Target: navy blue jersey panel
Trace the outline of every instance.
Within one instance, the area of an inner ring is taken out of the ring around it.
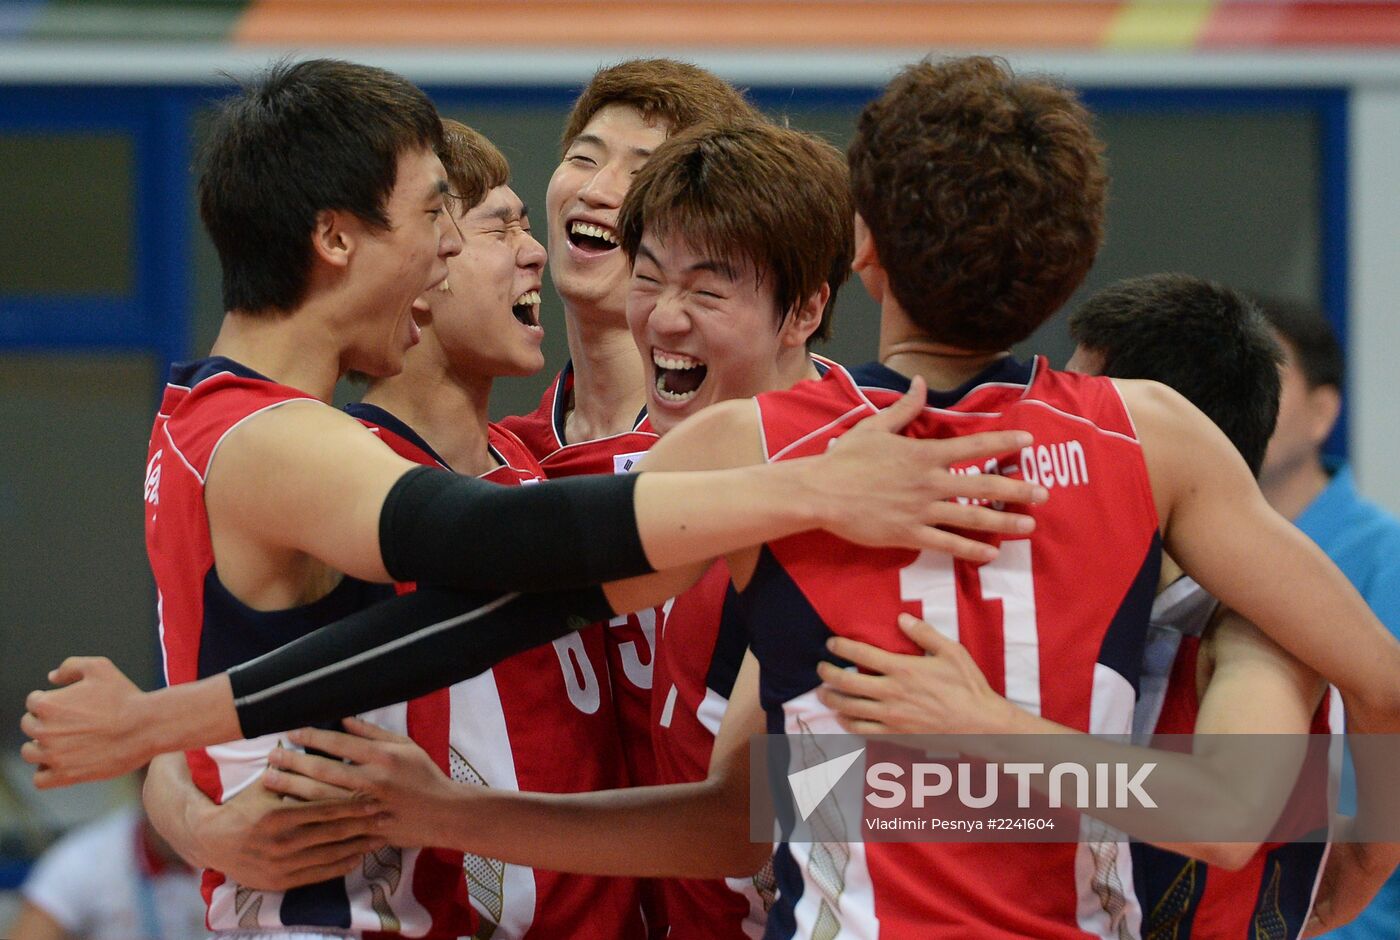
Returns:
[[[1097,660],[1128,680],[1135,692],[1139,691],[1143,655],[1147,628],[1160,577],[1162,546],[1160,535],[1155,531],[1134,580],[1120,603],[1104,636]]]
[[[204,616],[199,649],[198,673],[201,678],[217,674],[262,655],[377,602],[395,596],[391,585],[370,584],[347,576],[326,596],[309,604],[278,611],[255,611],[231,595],[218,579],[217,570],[211,567],[204,582]]]

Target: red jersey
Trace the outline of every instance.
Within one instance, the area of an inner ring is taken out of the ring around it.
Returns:
[[[1140,842],[1132,845],[1137,890],[1143,905],[1144,937],[1168,937],[1185,940],[1192,937],[1249,940],[1259,937],[1300,938],[1310,913],[1329,845],[1318,842],[1264,843],[1244,866],[1234,872]],[[1176,649],[1152,734],[1187,735],[1195,733],[1202,690],[1197,686],[1201,639],[1218,603],[1191,579],[1183,577],[1163,591],[1153,609],[1153,631],[1176,630]],[[1330,687],[1312,719],[1311,734],[1342,734],[1340,696]]]
[[[409,729],[444,771],[458,781],[500,788],[542,792],[583,792],[616,788],[626,783],[607,674],[603,627],[596,625],[506,659],[485,673],[409,704]],[[465,881],[479,925],[476,936],[486,932],[496,939],[570,937],[605,940],[643,936],[636,880],[557,873],[468,854],[465,858]],[[451,469],[416,432],[382,408],[361,404],[346,408],[399,454],[417,463]],[[536,461],[515,434],[491,424],[487,446],[500,465],[480,478],[507,486],[539,483],[545,478]],[[463,856],[457,853],[456,883],[462,884]]]
[[[999,473],[1039,482],[1051,492],[1047,504],[1030,508],[1038,526],[1029,537],[1002,539],[997,559],[978,565],[933,552],[865,549],[815,531],[766,545],[741,599],[753,651],[761,664],[760,693],[771,733],[785,733],[800,747],[808,735],[841,732],[834,715],[817,699],[819,661],[832,660],[824,643],[837,633],[899,652],[920,652],[895,624],[899,612],[913,613],[965,646],[994,689],[1027,710],[1081,731],[1128,734],[1131,727],[1137,674],[1160,562],[1158,521],[1139,442],[1117,388],[1108,379],[1051,371],[1042,358],[1028,365],[1006,357],[954,392],[930,393],[928,406],[904,433],[926,439],[1008,428],[1031,431],[1035,442],[1020,452],[960,468],[963,473]],[[1126,843],[1091,839],[1077,844],[842,843],[840,852],[818,845],[781,844],[773,859],[779,895],[770,915],[766,937],[811,936],[818,923],[853,938],[1071,938],[1135,936],[1141,922]],[[834,367],[823,380],[758,397],[768,460],[822,453],[833,439],[907,390],[909,380],[878,364],[849,373]]]
[[[506,418],[501,425],[519,438],[535,457],[547,478],[629,472],[658,438],[647,420],[645,408],[638,414],[632,431],[597,440],[568,444],[565,439],[565,420],[572,402],[573,378],[571,363],[567,363],[542,397],[540,406],[528,416]],[[606,638],[612,688],[628,771],[633,785],[649,785],[657,782],[650,732],[650,718],[657,625],[663,615],[661,607],[614,617],[608,624]]]
[[[392,588],[345,578],[325,597],[297,608],[258,612],[243,604],[223,586],[215,569],[203,484],[221,441],[239,424],[269,410],[299,401],[330,408],[301,391],[274,382],[231,360],[216,357],[174,367],[151,436],[145,484],[146,544],[157,587],[160,633],[167,682],[174,684],[215,674],[269,651],[392,594]],[[252,890],[229,881],[219,872],[207,871],[202,882],[211,930],[318,928],[415,937],[456,938],[474,929],[469,910],[450,891],[428,890],[456,874],[461,857],[388,847],[365,857],[363,865],[345,877],[281,892]],[[253,782],[266,766],[266,754],[280,742],[276,734],[187,753],[194,782],[215,802],[225,801]],[[407,704],[399,704],[364,714],[363,718],[400,733],[410,733]]]

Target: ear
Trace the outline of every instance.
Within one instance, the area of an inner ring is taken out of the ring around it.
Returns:
[[[352,215],[335,210],[322,210],[317,214],[312,234],[312,246],[316,257],[322,261],[335,267],[344,267],[348,265],[350,256],[357,242],[357,231],[351,228]]]
[[[867,224],[860,214],[856,213],[854,217],[854,252],[852,264],[852,272],[863,273],[869,269],[879,266],[879,260],[872,235]]]
[[[1341,393],[1337,387],[1330,385],[1321,385],[1308,391],[1309,430],[1312,443],[1319,447],[1331,433],[1339,417],[1341,409]]]
[[[821,325],[823,312],[831,295],[830,285],[824,282],[821,287],[792,311],[784,321],[780,333],[780,344],[787,348],[805,346],[812,335]]]

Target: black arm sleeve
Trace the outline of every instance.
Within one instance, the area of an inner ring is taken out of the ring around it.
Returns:
[[[504,487],[425,466],[408,472],[395,483],[381,509],[379,533],[381,553],[387,571],[397,581],[419,581],[466,590],[543,591],[574,588],[651,573],[638,532],[633,501],[637,475],[591,476],[517,487]]]
[[[245,737],[255,737],[292,728],[324,723],[422,695],[482,673],[511,655],[557,638],[590,623],[614,616],[599,588],[528,595],[471,594],[430,587],[383,602],[321,628],[270,653],[228,670],[240,726]]]

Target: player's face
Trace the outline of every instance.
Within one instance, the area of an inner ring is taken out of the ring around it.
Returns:
[[[357,301],[355,336],[348,367],[372,376],[386,376],[401,372],[404,352],[419,340],[419,329],[414,319],[414,305],[423,306],[419,298],[446,277],[448,259],[457,255],[462,247],[459,232],[445,205],[446,174],[438,157],[430,148],[402,153],[398,159],[396,182],[384,206],[389,225],[384,231],[361,225],[356,226],[357,242],[348,264]]]
[[[713,402],[752,396],[780,386],[780,355],[792,349],[790,318],[780,328],[770,287],[760,284],[749,266],[737,269],[696,249],[675,235],[664,240],[647,234],[642,239],[627,298],[627,321],[645,364],[650,422],[661,435]]]
[[[432,329],[452,365],[472,374],[489,376],[532,375],[545,365],[541,347],[543,332],[539,319],[541,277],[545,262],[545,250],[531,234],[526,207],[509,186],[494,187],[480,203],[457,216],[464,244],[461,253],[449,261],[447,281],[426,295],[430,310]]]
[[[552,280],[565,304],[582,316],[593,314],[618,325],[622,324],[629,276],[627,261],[616,240],[617,215],[634,174],[669,132],[665,122],[647,123],[635,108],[612,104],[599,110],[568,147],[548,186],[546,201],[549,252]]]
[[[1270,439],[1261,469],[1260,480],[1265,483],[1287,478],[1311,461],[1316,460],[1320,447],[1330,432],[1335,419],[1335,406],[1325,399],[1331,399],[1330,389],[1311,389],[1290,345],[1280,338],[1280,344],[1286,356],[1281,369],[1281,384],[1278,417],[1274,432]]]

